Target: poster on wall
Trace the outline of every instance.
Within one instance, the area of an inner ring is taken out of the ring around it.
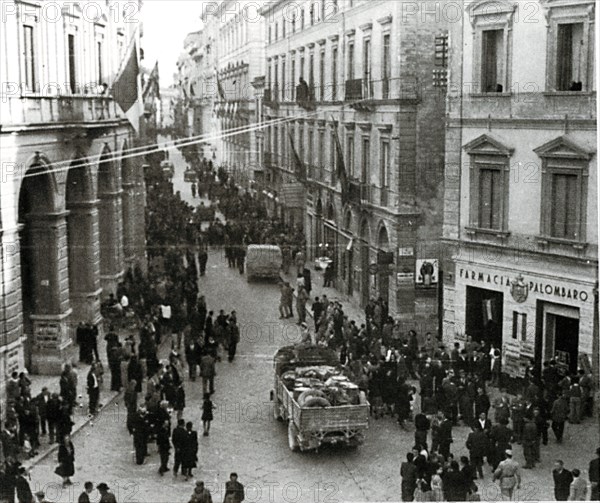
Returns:
[[[419,285],[425,286],[427,287],[438,283],[439,264],[437,259],[416,259],[416,284]]]

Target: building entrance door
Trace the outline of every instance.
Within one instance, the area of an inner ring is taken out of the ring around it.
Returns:
[[[467,287],[466,298],[466,320],[465,333],[472,336],[473,340],[484,343],[493,344],[494,348],[498,349],[502,348],[503,294],[500,292],[472,287]]]
[[[546,312],[545,349],[545,360],[556,359],[557,363],[567,368],[571,374],[576,373],[578,365],[579,327],[579,321],[578,317],[559,314],[552,312]]]

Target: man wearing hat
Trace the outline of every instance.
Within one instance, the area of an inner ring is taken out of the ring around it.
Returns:
[[[506,459],[499,463],[498,467],[494,472],[493,479],[499,481],[502,496],[511,500],[515,487],[519,490],[521,482],[520,468],[518,463],[512,459],[512,449],[506,449],[505,452]]]
[[[101,496],[99,502],[100,503],[118,503],[113,493],[109,492],[109,488],[106,483],[102,482],[96,486],[96,487],[99,492]]]

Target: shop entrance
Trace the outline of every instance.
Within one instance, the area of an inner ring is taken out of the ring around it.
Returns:
[[[579,313],[578,309],[565,306],[558,306],[546,304],[544,309],[545,317],[544,360],[556,359],[557,363],[567,368],[570,373],[576,373],[578,365],[579,325]]]
[[[475,341],[491,344],[498,349],[502,348],[503,295],[503,293],[469,286],[468,285],[466,293],[466,320],[465,333],[472,336]]]

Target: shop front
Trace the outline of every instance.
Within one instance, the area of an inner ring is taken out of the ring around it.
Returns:
[[[456,265],[454,334],[445,334],[445,338],[464,342],[468,336],[501,350],[503,372],[512,377],[524,377],[526,368],[533,362],[539,370],[544,362],[554,358],[558,364],[575,373],[578,367],[587,366],[592,357],[594,313],[594,282],[590,277],[561,274],[552,275],[541,271],[517,270],[484,264],[457,261]]]

